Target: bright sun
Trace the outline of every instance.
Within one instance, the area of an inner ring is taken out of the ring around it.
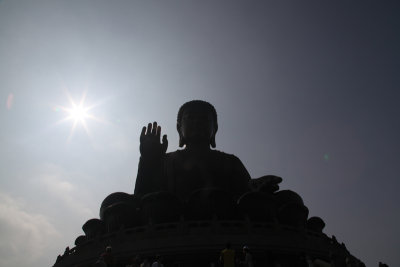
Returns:
[[[88,113],[89,108],[85,107],[84,106],[80,104],[81,105],[73,105],[73,107],[67,110],[69,113],[69,118],[75,121],[74,122],[74,123],[81,122],[81,123],[85,123],[85,119],[90,117],[90,115]]]
[[[79,102],[74,101],[74,100],[67,91],[67,96],[70,103],[70,107],[64,107],[62,106],[56,107],[56,111],[61,110],[67,113],[67,117],[66,117],[60,122],[67,121],[72,121],[73,123],[70,135],[68,139],[72,139],[71,138],[78,124],[80,124],[85,130],[88,136],[90,136],[90,134],[87,123],[89,119],[100,121],[100,120],[88,112],[96,105],[89,106],[85,104],[86,92],[84,92]]]

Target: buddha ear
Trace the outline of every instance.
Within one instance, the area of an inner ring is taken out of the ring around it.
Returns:
[[[215,130],[211,138],[210,143],[211,147],[214,148],[216,147],[216,143],[215,138],[218,128],[218,125],[216,125],[215,128]]]
[[[213,135],[210,141],[210,144],[212,148],[215,148],[216,146],[215,135]]]
[[[211,137],[210,144],[212,148],[214,148],[218,145],[215,144],[215,135],[217,134],[218,128],[218,124],[217,126],[216,124],[214,133]]]
[[[179,136],[179,147],[183,147],[185,145],[185,141],[181,133],[180,128],[181,127],[179,123],[177,125],[177,129]]]
[[[185,141],[183,137],[182,137],[180,133],[179,134],[179,147],[183,147],[185,145]]]

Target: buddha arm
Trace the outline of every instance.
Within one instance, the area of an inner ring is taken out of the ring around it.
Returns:
[[[233,173],[232,175],[233,177],[232,181],[233,185],[233,191],[240,195],[248,191],[249,189],[248,184],[250,179],[251,179],[250,175],[240,159],[235,156],[232,155]]]
[[[164,173],[164,164],[165,156],[158,158],[147,158],[141,156],[139,161],[138,170],[135,187],[134,194],[142,196],[145,194],[153,192],[165,190],[166,189]]]

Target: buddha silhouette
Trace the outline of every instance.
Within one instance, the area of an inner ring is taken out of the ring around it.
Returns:
[[[161,128],[155,121],[153,124],[149,123],[147,127],[143,127],[140,138],[140,150],[141,154],[135,188],[135,196],[158,191],[168,191],[185,201],[196,190],[204,188],[214,188],[232,193],[235,198],[248,191],[250,176],[243,164],[236,156],[212,149],[216,147],[215,136],[218,130],[217,115],[215,108],[209,103],[201,100],[194,100],[184,104],[179,110],[177,118],[177,130],[179,134],[179,146],[185,148],[174,152],[166,153],[168,143],[167,136],[164,135],[161,143]]]
[[[323,232],[326,223],[319,217],[308,218],[309,211],[300,195],[290,190],[277,191],[282,178],[272,175],[266,175],[253,180],[240,160],[235,156],[216,150],[215,136],[218,130],[217,115],[213,106],[205,101],[195,100],[186,103],[179,109],[177,120],[177,128],[179,135],[179,146],[184,148],[167,154],[168,141],[165,135],[161,138],[161,127],[155,122],[143,127],[140,139],[140,159],[134,194],[115,192],[104,198],[100,208],[100,219],[90,219],[82,227],[86,236],[79,236],[75,241],[76,246],[72,254],[69,249],[64,255],[58,257],[55,266],[63,267],[96,258],[100,244],[115,244],[122,259],[139,252],[155,253],[162,249],[165,256],[178,261],[183,266],[206,266],[215,255],[209,253],[229,236],[238,244],[251,241],[254,253],[258,253],[259,259],[265,258],[265,251],[271,251],[272,255],[282,255],[287,252],[289,265],[293,267],[293,253],[309,253],[311,257],[328,257],[332,251],[340,255],[357,259],[350,255],[344,245],[339,244],[333,235],[331,240]],[[196,255],[199,261],[194,263],[189,254]],[[270,240],[271,232],[276,237]],[[281,224],[288,227],[274,227]],[[177,227],[177,222],[184,227]],[[179,233],[179,240],[175,237]]]

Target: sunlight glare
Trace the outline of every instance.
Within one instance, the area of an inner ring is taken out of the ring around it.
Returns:
[[[89,113],[89,111],[96,105],[93,105],[89,106],[85,105],[86,92],[83,93],[82,97],[79,102],[79,104],[76,102],[74,100],[67,91],[67,96],[71,106],[70,108],[59,106],[54,109],[56,111],[62,110],[67,113],[67,117],[66,117],[61,121],[60,122],[68,120],[71,120],[73,123],[71,131],[68,140],[70,140],[78,124],[82,125],[82,126],[85,130],[88,136],[90,137],[89,129],[88,128],[87,124],[87,120],[91,119],[92,120],[96,120],[102,122],[102,121]]]
[[[70,118],[76,122],[78,121],[82,123],[86,120],[85,119],[90,117],[90,116],[87,111],[88,111],[88,108],[81,106],[83,105],[76,106],[78,105],[74,105],[71,109],[67,110],[69,111]]]

